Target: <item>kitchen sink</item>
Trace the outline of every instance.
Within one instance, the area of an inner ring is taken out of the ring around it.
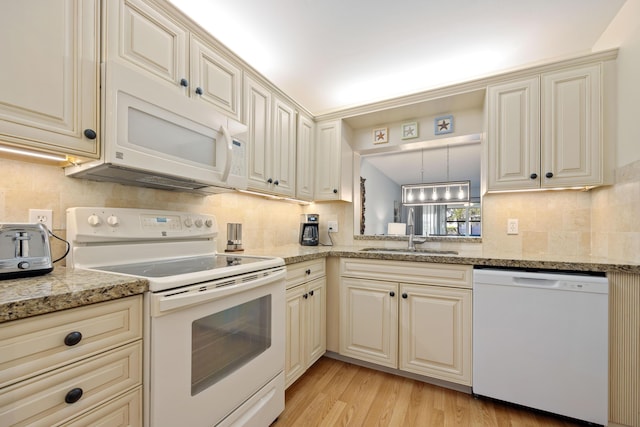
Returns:
[[[378,248],[373,247],[369,248],[364,248],[360,250],[364,252],[383,253],[389,253],[419,255],[458,255],[458,251],[448,250],[420,249],[420,248],[415,249],[401,248]]]

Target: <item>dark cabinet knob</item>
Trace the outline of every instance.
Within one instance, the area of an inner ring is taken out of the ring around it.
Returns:
[[[85,129],[83,133],[85,137],[91,140],[92,140],[96,139],[97,135],[95,131],[91,129]]]
[[[65,338],[64,341],[65,345],[69,346],[73,346],[77,344],[81,341],[82,337],[82,336],[81,332],[77,331],[72,331],[74,332],[70,332]]]
[[[312,274],[311,273],[311,270],[309,269],[308,269],[304,272],[308,275]]]
[[[306,292],[304,295],[303,293],[303,298],[306,299],[308,298],[308,294]]]
[[[274,185],[278,186],[279,185],[279,181],[277,180],[275,180],[274,183]]]
[[[538,175],[536,173],[532,173],[530,176],[531,179],[534,180],[532,179],[537,179]]]
[[[395,292],[393,291],[392,291],[388,294],[392,297],[396,296],[395,295]]]
[[[69,404],[72,404],[76,402],[81,398],[83,394],[83,390],[80,388],[74,388],[67,393],[65,397],[65,402]]]
[[[312,289],[309,293],[310,296],[313,296],[314,295],[314,291]]]
[[[203,89],[201,87],[197,87],[195,91],[196,94],[201,95],[203,94]]]
[[[553,173],[552,172],[548,172],[545,174],[546,178],[551,178],[553,177]]]
[[[273,183],[272,177],[271,179],[270,177],[267,181],[267,183],[271,184],[272,183]]]
[[[338,193],[338,190],[337,189],[333,189],[333,193],[336,194]]]
[[[408,294],[407,293],[403,293],[402,296],[403,300],[404,299],[408,298]]]
[[[184,78],[183,77],[180,81],[180,85],[184,87],[187,87],[188,85],[188,80]]]

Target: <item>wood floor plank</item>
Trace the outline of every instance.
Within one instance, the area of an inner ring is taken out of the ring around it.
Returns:
[[[286,409],[272,427],[322,426],[327,427],[341,426],[348,427],[541,427],[567,427],[580,425],[560,418],[487,399],[479,399],[467,394],[382,372],[323,357],[286,391]]]

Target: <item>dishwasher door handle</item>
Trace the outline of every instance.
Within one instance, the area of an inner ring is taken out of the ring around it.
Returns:
[[[549,279],[541,279],[525,277],[521,277],[513,276],[513,284],[517,286],[523,286],[545,288],[559,288],[561,281]]]

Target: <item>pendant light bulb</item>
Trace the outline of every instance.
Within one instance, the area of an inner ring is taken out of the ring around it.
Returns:
[[[464,200],[465,194],[463,190],[461,185],[459,188],[458,197],[458,199],[462,200],[463,198]]]
[[[409,190],[407,195],[407,199],[409,202],[413,201],[413,195],[411,190]]]
[[[433,189],[432,196],[432,200],[435,201],[438,199],[438,195],[437,194],[435,186]]]
[[[445,199],[448,200],[452,199],[451,198],[451,195],[450,188],[448,187],[446,187],[445,195]]]
[[[424,188],[421,188],[419,196],[419,200],[422,201],[426,200],[425,199]]]

